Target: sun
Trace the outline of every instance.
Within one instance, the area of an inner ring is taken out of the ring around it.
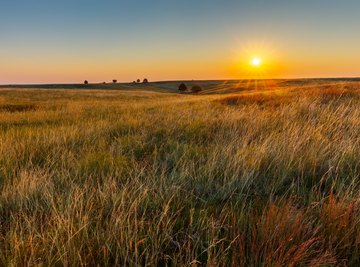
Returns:
[[[251,65],[255,67],[259,67],[262,63],[261,59],[258,57],[254,57],[251,61]]]

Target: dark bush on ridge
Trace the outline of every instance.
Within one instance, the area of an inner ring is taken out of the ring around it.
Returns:
[[[187,86],[183,83],[181,83],[178,88],[179,91],[183,92],[187,90]]]
[[[84,84],[86,84],[87,86],[88,82],[87,79],[86,81],[85,79]]]
[[[143,81],[143,83],[148,83],[148,79],[146,77]]]
[[[191,91],[194,93],[198,93],[202,91],[202,88],[200,87],[201,86],[195,85],[191,88]]]

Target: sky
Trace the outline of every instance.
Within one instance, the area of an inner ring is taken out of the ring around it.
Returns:
[[[151,81],[166,80],[232,79],[243,79],[253,77],[274,78],[329,77],[349,77],[360,76],[360,0],[354,0],[148,0],[63,0],[59,1],[41,0],[0,0],[0,84],[43,83],[78,83],[86,79],[90,82],[101,82],[115,79],[124,82],[147,78]],[[254,57],[261,58],[262,65],[256,68],[248,64]]]

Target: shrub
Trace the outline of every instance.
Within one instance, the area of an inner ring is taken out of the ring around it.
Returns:
[[[191,88],[191,91],[194,93],[198,93],[202,91],[202,88],[200,87],[201,86],[195,85]]]
[[[137,79],[137,83],[140,83],[140,79]]]
[[[183,83],[181,83],[178,88],[179,91],[183,92],[187,90],[187,86]]]
[[[88,84],[88,81],[86,80],[85,79],[84,84]]]
[[[148,83],[148,79],[146,77],[143,81],[143,83]]]
[[[117,83],[117,80],[115,79],[114,78],[113,83]]]

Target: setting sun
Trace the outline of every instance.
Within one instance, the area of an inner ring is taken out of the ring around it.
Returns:
[[[251,61],[251,65],[255,67],[257,67],[261,65],[261,59],[257,57],[253,58]]]

